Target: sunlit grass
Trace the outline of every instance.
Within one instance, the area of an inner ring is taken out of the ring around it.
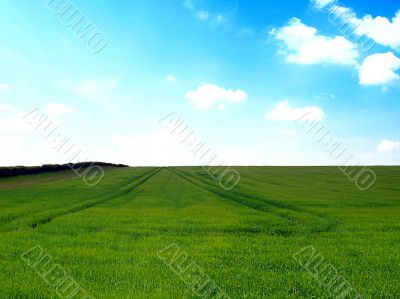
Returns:
[[[131,168],[108,171],[104,181],[94,188],[89,188],[78,178],[71,177],[56,181],[0,190],[0,298],[56,298],[55,290],[47,285],[37,274],[22,261],[21,254],[36,245],[40,245],[94,298],[196,298],[188,286],[167,267],[157,256],[158,251],[173,243],[177,244],[220,287],[232,298],[330,298],[330,293],[293,259],[293,254],[304,247],[312,245],[366,298],[395,298],[399,294],[400,264],[400,168],[392,167],[375,168],[378,179],[372,190],[361,192],[336,168],[237,167],[242,177],[240,184],[233,191],[225,191],[200,168],[183,167],[170,169],[142,168]]]

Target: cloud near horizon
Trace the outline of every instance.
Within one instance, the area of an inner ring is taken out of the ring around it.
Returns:
[[[235,90],[222,88],[214,84],[205,84],[200,86],[196,89],[192,91],[186,92],[186,97],[192,104],[194,109],[203,110],[209,109],[216,105],[218,106],[218,109],[223,110],[226,108],[226,104],[231,103],[238,103],[242,102],[246,100],[248,96],[243,90],[239,89]]]
[[[63,104],[59,103],[48,103],[45,110],[49,115],[56,116],[70,113],[74,111],[74,109],[67,106]]]
[[[377,148],[378,152],[383,153],[387,153],[400,151],[400,142],[396,141],[389,140],[383,139],[377,146]]]
[[[315,106],[306,106],[301,108],[297,108],[291,107],[287,101],[283,101],[276,104],[276,105],[272,111],[266,113],[266,117],[268,120],[279,121],[302,121],[315,120],[319,121],[323,120],[325,114],[323,110],[319,107]]]

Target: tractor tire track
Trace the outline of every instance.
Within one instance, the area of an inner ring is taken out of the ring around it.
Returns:
[[[57,218],[67,215],[76,213],[97,206],[114,199],[120,196],[128,193],[132,191],[144,183],[159,172],[163,168],[156,168],[138,177],[132,182],[120,188],[118,192],[110,196],[106,196],[99,199],[88,200],[83,203],[70,207],[66,209],[57,209],[45,212],[41,214],[37,214],[32,217],[19,219],[10,223],[7,225],[0,228],[0,232],[7,232],[19,229],[20,228],[31,228],[35,229],[37,226],[42,225],[48,223]]]
[[[5,225],[14,221],[20,220],[26,218],[31,218],[45,213],[49,213],[54,211],[65,210],[65,206],[64,208],[58,208],[60,207],[56,208],[50,208],[44,211],[36,210],[32,212],[33,211],[25,211],[22,213],[17,214],[13,215],[4,215],[0,217],[0,228]],[[132,176],[131,180],[135,181],[144,175],[148,174],[149,173],[154,170],[154,169],[150,171],[138,176]],[[115,171],[116,170],[111,170],[107,175],[109,178],[118,175]],[[132,181],[127,184],[120,187],[119,190],[132,184]],[[70,205],[73,206],[77,205],[77,203]],[[49,183],[49,184],[54,183],[54,181]],[[74,179],[76,176],[75,174]]]
[[[285,217],[281,217],[281,216],[271,212],[270,210],[265,210],[261,209],[256,205],[250,205],[243,202],[239,200],[239,199],[228,194],[223,194],[223,192],[216,190],[215,186],[209,186],[209,188],[206,187],[204,182],[199,179],[195,178],[190,175],[186,175],[186,173],[182,173],[172,168],[168,168],[169,171],[195,186],[207,191],[218,197],[223,199],[232,201],[236,203],[251,209],[263,212],[274,215],[275,216],[282,219],[288,220],[290,220]],[[263,203],[264,205],[268,205],[267,203]],[[254,203],[259,205],[259,202]]]
[[[198,181],[199,181],[207,186],[215,189],[215,191],[221,193],[221,195],[228,194],[233,194],[241,197],[248,198],[248,199],[260,201],[260,203],[267,204],[277,208],[289,210],[296,212],[305,212],[304,208],[293,205],[283,203],[279,201],[274,200],[259,196],[255,195],[248,196],[250,195],[244,193],[231,190],[230,191],[226,191],[219,187],[214,185],[208,181],[197,176],[175,168],[171,168],[171,170],[181,173],[183,175],[188,176]]]
[[[333,219],[328,219],[312,213],[308,212],[303,209],[290,205],[279,203],[275,201],[258,196],[249,195],[234,191],[225,191],[195,176],[182,171],[180,171],[174,168],[166,168],[170,171],[193,184],[208,191],[221,198],[230,200],[258,211],[260,211],[271,214],[279,218],[284,219],[292,223],[301,225],[309,228],[309,231],[314,232],[324,232],[333,230],[341,224]],[[316,225],[313,227],[308,223],[301,219],[301,215],[312,218]]]

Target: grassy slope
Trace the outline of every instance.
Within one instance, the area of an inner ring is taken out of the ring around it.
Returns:
[[[291,256],[305,246],[313,245],[348,281],[368,298],[395,298],[400,292],[399,280],[400,276],[400,167],[375,168],[379,180],[372,189],[362,193],[335,168],[287,168],[269,167],[261,168],[247,167],[238,169],[242,177],[240,185],[231,192],[225,192],[199,168],[179,168],[169,169],[133,168],[108,171],[104,183],[92,189],[85,186],[79,178],[70,178],[60,181],[0,191],[0,289],[0,298],[55,298],[55,294],[20,258],[21,253],[40,243],[59,263],[94,297],[107,298],[196,298],[184,284],[156,255],[159,250],[173,243],[177,244],[220,286],[224,288],[231,298],[330,298],[328,294]]]

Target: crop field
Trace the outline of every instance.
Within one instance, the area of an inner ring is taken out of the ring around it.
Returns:
[[[81,179],[68,172],[22,176],[0,179],[0,298],[348,298],[400,298],[400,167],[373,167],[378,179],[369,191],[361,191],[335,167],[236,167],[242,176],[240,182],[233,190],[225,191],[199,167],[145,168],[108,169],[102,182],[94,187],[87,187]]]

